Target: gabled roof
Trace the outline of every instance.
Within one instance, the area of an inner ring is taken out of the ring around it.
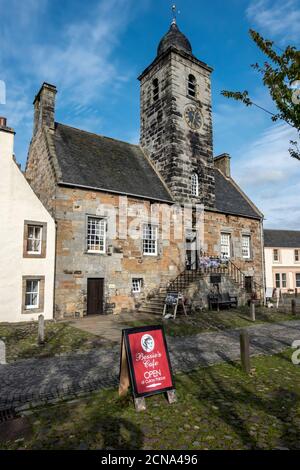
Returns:
[[[122,194],[143,197],[147,199],[166,201],[172,202],[171,195],[153,167],[144,154],[139,146],[94,134],[67,126],[56,122],[55,129],[55,145],[57,157],[62,176],[60,183],[64,183]]]
[[[277,230],[265,229],[264,232],[264,247],[287,248],[300,248],[300,231],[286,230]]]
[[[233,214],[239,215],[251,218],[261,218],[262,214],[256,209],[254,205],[249,203],[248,199],[233,180],[224,176],[220,170],[215,169],[215,190],[216,200],[215,204],[217,210],[224,213]]]

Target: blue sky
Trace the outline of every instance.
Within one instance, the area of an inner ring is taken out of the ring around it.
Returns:
[[[135,143],[139,138],[139,84],[135,77],[154,59],[159,40],[168,29],[171,19],[171,0],[88,0],[84,2],[80,0],[0,0],[0,79],[5,81],[7,89],[7,105],[0,105],[0,115],[6,116],[10,125],[16,129],[15,153],[18,161],[24,165],[31,135],[33,114],[32,101],[43,80],[54,84],[58,87],[56,120],[83,129]],[[264,59],[248,36],[250,26],[272,40],[281,48],[291,43],[300,48],[300,0],[214,0],[210,2],[202,0],[178,0],[178,25],[191,41],[194,54],[213,67],[214,154],[225,152],[231,153],[232,175],[266,216],[265,227],[300,229],[300,163],[290,158],[287,151],[289,140],[295,137],[293,130],[283,123],[273,124],[264,112],[227,100],[219,94],[222,89],[248,89],[257,103],[269,109],[273,108],[267,92],[250,64]]]

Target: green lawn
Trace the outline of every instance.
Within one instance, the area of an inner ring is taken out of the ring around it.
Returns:
[[[131,397],[119,399],[116,389],[93,393],[87,398],[65,402],[42,409],[32,409],[27,417],[30,431],[25,439],[19,436],[16,441],[0,443],[1,449],[148,449],[270,449],[279,448],[300,449],[300,367],[292,364],[290,350],[274,356],[256,358],[252,360],[252,375],[247,377],[241,370],[239,364],[233,363],[198,369],[192,373],[176,375],[176,381],[178,400],[177,404],[169,405],[162,394],[146,399],[147,411],[140,413],[135,412]]]
[[[250,318],[250,312],[248,307],[243,307],[238,309],[234,309],[217,311],[204,311],[185,317],[182,312],[178,314],[176,320],[171,319],[167,320],[163,320],[161,316],[156,316],[146,320],[137,320],[125,323],[130,327],[136,327],[145,325],[164,324],[166,334],[170,336],[186,336],[208,331],[215,331],[233,328],[243,328],[254,324]],[[300,315],[292,315],[292,314],[269,309],[262,307],[258,307],[256,313],[256,323],[272,323],[300,319]]]
[[[65,322],[61,323],[45,322],[45,345],[37,345],[38,327],[37,323],[5,324],[0,324],[0,339],[5,340],[7,360],[9,362],[25,358],[36,357],[46,357],[79,350],[87,350],[109,344],[107,341],[86,332],[81,331]]]

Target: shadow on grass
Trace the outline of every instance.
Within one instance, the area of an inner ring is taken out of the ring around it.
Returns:
[[[300,449],[299,437],[300,433],[300,421],[297,412],[300,400],[300,394],[290,390],[281,385],[272,392],[260,396],[256,389],[256,376],[246,376],[241,370],[239,375],[233,371],[234,382],[227,377],[222,379],[216,368],[206,368],[205,379],[196,373],[188,375],[195,386],[199,389],[198,400],[206,403],[218,411],[214,411],[220,420],[224,422],[238,437],[244,447],[257,450],[269,448],[278,448]],[[272,440],[272,425],[275,421],[278,435]],[[227,364],[231,366],[236,370],[240,368],[239,363],[233,363],[227,360]],[[279,354],[280,359],[286,360],[285,354]],[[253,424],[257,426],[253,432]]]
[[[54,422],[48,415],[47,421],[43,421],[43,415],[40,415],[41,423],[28,446],[32,449],[79,450],[97,449],[120,450],[138,450],[143,448],[144,442],[144,435],[139,426],[131,421],[120,416],[124,409],[132,406],[132,401],[127,397],[121,400],[117,398],[112,402],[112,413],[107,410],[102,410],[97,401],[84,408],[80,403],[77,409],[71,402],[59,407],[59,413],[55,414],[55,405],[53,410],[55,418]],[[49,414],[50,407],[47,412]]]

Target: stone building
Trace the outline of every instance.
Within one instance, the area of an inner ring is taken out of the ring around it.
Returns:
[[[156,58],[140,76],[141,138],[138,146],[87,132],[55,122],[55,86],[44,83],[34,101],[34,130],[27,161],[26,175],[36,193],[55,218],[57,226],[55,313],[57,317],[116,312],[131,310],[143,305],[143,301],[154,298],[187,269],[197,271],[203,254],[230,259],[231,272],[227,271],[227,289],[243,288],[250,291],[263,288],[263,267],[262,214],[230,177],[230,158],[228,154],[213,157],[211,93],[211,68],[193,55],[191,44],[174,22],[159,44]],[[201,295],[207,297],[205,288]]]
[[[44,315],[45,319],[53,319],[53,313],[55,242],[55,222],[27,182],[14,157],[14,130],[7,126],[6,118],[0,118],[0,173],[1,177],[0,194],[0,294],[1,301],[0,308],[0,322],[21,322],[37,320],[40,314]]]

